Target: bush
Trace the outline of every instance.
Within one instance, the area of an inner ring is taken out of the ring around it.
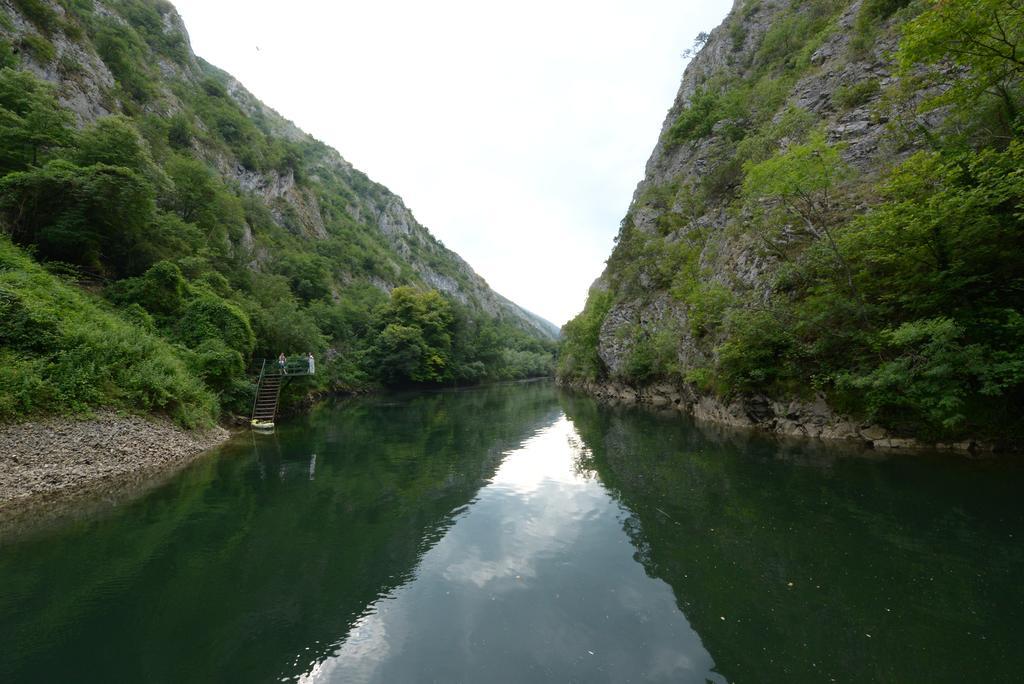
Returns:
[[[42,258],[77,264],[98,273],[129,275],[143,271],[149,264],[140,258],[139,243],[143,240],[146,228],[155,218],[154,190],[146,180],[130,169],[99,164],[87,167],[80,167],[65,161],[53,161],[40,168],[8,175],[0,181],[0,211],[7,221],[14,239],[23,244],[35,244]]]
[[[0,307],[4,308],[0,336],[0,420],[11,421],[39,413],[74,414],[105,406],[135,410],[164,412],[189,427],[210,423],[217,413],[217,402],[198,377],[191,373],[174,347],[150,333],[104,310],[97,302],[46,272],[5,239],[0,237]]]
[[[188,296],[187,284],[178,266],[168,261],[162,261],[155,264],[141,277],[121,281],[108,290],[107,296],[115,302],[125,305],[133,304],[141,307],[154,316],[161,325],[168,325],[178,320],[183,312]]]
[[[606,290],[592,290],[583,311],[564,326],[562,346],[559,361],[559,374],[567,377],[588,380],[596,380],[604,377],[607,371],[605,365],[598,355],[599,337],[601,328],[613,302],[613,294]]]
[[[260,357],[275,358],[282,352],[289,354],[295,353],[316,352],[327,348],[327,342],[313,317],[293,297],[286,297],[249,311],[259,344],[256,351]]]
[[[4,67],[0,72],[0,114],[5,122],[0,128],[0,174],[15,171],[22,171],[43,161],[51,152],[72,142],[74,119],[71,113],[61,107],[55,97],[53,88],[27,73]]]
[[[239,352],[228,347],[222,340],[214,338],[204,340],[193,351],[191,366],[210,388],[219,393],[232,389],[236,380],[240,379],[244,374],[246,367],[245,361]]]
[[[867,103],[880,93],[880,85],[877,79],[862,80],[852,85],[838,87],[833,96],[835,103],[842,109],[852,109]]]
[[[174,10],[172,4],[163,0],[117,0],[116,5],[130,25],[143,37],[147,45],[155,52],[166,56],[180,64],[185,64],[188,55],[187,42],[184,35],[178,31],[165,29],[163,16]]]
[[[7,347],[15,351],[31,353],[42,353],[55,348],[60,335],[57,317],[48,309],[32,306],[33,302],[28,302],[16,292],[5,288],[0,288],[0,346]]]
[[[44,66],[50,64],[56,57],[56,49],[50,41],[40,35],[32,34],[26,34],[21,39],[21,45],[23,49],[35,59],[35,61]]]
[[[210,340],[219,340],[229,349],[237,353],[241,358],[248,359],[251,355],[256,342],[248,316],[238,307],[212,294],[201,293],[186,305],[180,321],[177,326],[177,337],[189,347],[198,348]]]
[[[956,435],[968,420],[987,413],[987,404],[1010,388],[1019,387],[1024,381],[1024,353],[1021,348],[1024,320],[1019,313],[1012,312],[1006,325],[1015,330],[1019,342],[1014,350],[995,352],[986,344],[968,342],[964,328],[951,319],[943,317],[913,321],[881,333],[881,348],[888,359],[864,374],[844,374],[840,381],[840,388],[852,388],[862,392],[869,418],[901,427],[913,426],[933,437]]]
[[[625,380],[642,385],[658,379],[670,379],[678,374],[677,352],[680,335],[669,327],[646,330],[636,326],[631,332],[633,339],[630,352],[624,364],[623,372]]]
[[[328,268],[325,260],[314,255],[285,253],[277,260],[275,267],[276,271],[288,279],[292,291],[296,297],[305,302],[330,297],[330,288]]]
[[[675,147],[687,141],[699,139],[710,135],[715,124],[718,120],[717,111],[719,100],[718,95],[706,88],[699,88],[694,93],[685,109],[681,112],[669,129],[667,139],[669,147]]]
[[[20,61],[16,54],[14,53],[13,48],[10,42],[0,38],[0,69],[14,68],[18,66]]]
[[[784,395],[791,392],[803,393],[796,379],[800,377],[798,345],[792,330],[779,311],[733,310],[727,321],[727,340],[716,349],[718,358],[717,370],[726,394],[761,393]]]
[[[152,100],[156,93],[155,78],[149,65],[153,62],[149,59],[146,45],[131,26],[124,25],[112,20],[104,19],[99,22],[99,28],[94,38],[98,53],[125,92],[137,103],[143,104]]]
[[[379,311],[376,318],[379,331],[371,351],[382,380],[387,384],[426,383],[441,383],[454,380],[454,366],[452,362],[452,336],[455,320],[451,304],[435,290],[423,292],[410,287],[399,287],[392,291],[390,302]]]
[[[58,17],[56,13],[45,0],[12,0],[15,7],[30,21],[38,28],[45,33],[50,33],[57,27],[58,21]]]
[[[912,0],[865,0],[862,4],[854,26],[854,36],[851,42],[851,46],[855,53],[862,53],[867,51],[874,42],[879,26],[886,20],[900,10],[911,4]]]

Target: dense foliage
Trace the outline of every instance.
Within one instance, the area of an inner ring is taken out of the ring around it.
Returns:
[[[390,301],[376,312],[373,323],[376,336],[371,341],[368,352],[383,381],[395,385],[415,383],[471,383],[487,380],[511,379],[549,375],[553,372],[552,344],[542,342],[507,324],[502,325],[485,316],[473,315],[467,308],[455,306],[435,291],[418,291],[409,287],[399,287],[392,292]]]
[[[843,146],[830,143],[821,128],[782,97],[769,105],[746,96],[779,79],[786,85],[814,68],[803,58],[831,32],[836,2],[803,2],[791,23],[820,29],[783,41],[786,22],[775,23],[759,48],[748,79],[713,75],[667,132],[670,146],[712,135],[717,157],[702,187],[674,186],[649,190],[639,203],[661,211],[662,236],[640,232],[628,216],[607,273],[613,291],[600,293],[569,327],[560,372],[575,377],[608,376],[593,349],[610,298],[663,289],[685,305],[693,339],[703,346],[704,365],[680,368],[677,362],[678,333],[664,354],[653,342],[666,328],[640,331],[620,380],[642,384],[658,378],[687,382],[725,397],[761,393],[785,398],[823,392],[838,409],[904,432],[942,440],[968,435],[1017,440],[1024,434],[1024,422],[1015,409],[1024,403],[1024,139],[1020,111],[1024,65],[1017,54],[1024,35],[1024,5],[1014,0],[891,2],[863,2],[854,51],[886,31],[900,31],[900,83],[882,92],[876,79],[848,84],[834,95],[838,112],[871,101],[900,104],[924,88],[932,88],[918,111],[941,113],[942,127],[893,126],[891,145],[920,150],[878,175],[859,173],[845,162]],[[712,277],[702,264],[714,258],[707,230],[687,227],[715,197],[727,208],[731,239],[753,241],[773,267],[770,296]],[[779,39],[787,49],[771,47]]]
[[[299,390],[346,390],[388,385],[468,383],[551,374],[555,349],[500,313],[486,314],[472,302],[463,305],[430,289],[373,222],[394,197],[357,171],[337,163],[323,144],[287,131],[255,101],[233,93],[230,76],[192,59],[168,3],[139,0],[63,1],[60,9],[47,0],[19,0],[14,7],[31,26],[18,34],[6,10],[0,9],[0,214],[3,326],[0,330],[0,420],[108,406],[168,412],[188,426],[209,421],[223,411],[246,413],[253,397],[250,367],[258,357],[315,353],[319,372]],[[79,126],[74,114],[59,103],[55,87],[32,76],[25,65],[58,63],[62,86],[82,78],[85,68],[70,50],[56,48],[56,38],[96,53],[116,79],[106,96],[108,109],[123,112]],[[440,274],[464,286],[467,278],[450,253],[428,235],[407,247]],[[241,179],[255,176],[283,185],[285,196],[269,198]]]
[[[38,413],[71,413],[103,406],[165,412],[189,427],[208,423],[216,416],[217,402],[212,390],[200,380],[190,366],[188,355],[148,329],[143,321],[131,322],[131,315],[119,315],[101,302],[45,271],[6,239],[0,236],[0,422]]]

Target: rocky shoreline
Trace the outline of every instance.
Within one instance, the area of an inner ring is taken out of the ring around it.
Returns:
[[[231,434],[219,426],[203,431],[189,432],[162,418],[145,418],[102,410],[89,419],[77,420],[55,418],[10,425],[0,426],[0,521],[22,516],[27,512],[98,491],[126,489],[188,464],[202,453],[224,442]]]
[[[752,429],[780,436],[806,438],[859,444],[877,449],[936,450],[970,453],[986,453],[1000,450],[993,444],[972,440],[950,443],[933,443],[896,435],[880,426],[859,422],[832,410],[820,394],[811,402],[795,400],[784,402],[761,396],[742,397],[726,403],[712,396],[698,394],[690,388],[667,384],[658,384],[639,388],[616,382],[569,381],[559,378],[559,386],[585,393],[605,402],[616,404],[638,404],[688,414],[696,419],[730,427]]]

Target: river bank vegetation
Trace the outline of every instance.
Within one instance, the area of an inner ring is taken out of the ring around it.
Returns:
[[[852,40],[837,37],[848,2],[817,0],[797,4],[767,30],[741,79],[726,67],[705,79],[660,143],[669,152],[687,145],[711,144],[709,169],[694,186],[683,177],[664,185],[649,184],[626,218],[601,288],[593,290],[585,311],[567,326],[560,371],[566,378],[612,379],[640,385],[662,381],[681,383],[724,398],[756,394],[785,398],[823,393],[835,409],[898,431],[941,440],[967,435],[1019,440],[1024,434],[1019,408],[1024,402],[1024,125],[1021,115],[1024,75],[1024,7],[1010,0],[870,0],[861,4]],[[630,351],[622,367],[611,371],[598,355],[599,337],[609,311],[619,302],[653,297],[664,292],[686,312],[682,319],[640,324],[625,333]],[[823,59],[846,60],[846,83],[829,93],[831,125],[794,102],[793,88],[819,71]],[[884,127],[881,147],[866,161],[842,142],[849,109],[868,106],[861,128]],[[744,282],[714,265],[718,254],[745,240],[762,266]],[[898,47],[887,68],[894,74],[882,89],[874,63],[867,70],[856,62],[888,35]],[[753,0],[731,17],[724,30],[740,34],[760,9]],[[634,218],[639,210],[658,212],[657,231],[635,229]],[[724,227],[693,220],[720,209]],[[692,341],[689,351],[680,352],[680,338]],[[845,50],[835,59],[828,50]]]
[[[186,427],[209,423],[225,412],[246,414],[252,403],[251,364],[260,357],[315,353],[319,372],[301,391],[346,391],[388,386],[459,384],[551,374],[555,337],[530,327],[457,257],[416,224],[399,199],[250,97],[229,76],[195,58],[170,4],[124,0],[24,1],[14,3],[15,16],[0,8],[0,422],[42,414],[81,413],[100,406],[169,414]],[[393,222],[401,222],[402,237],[385,235]],[[93,109],[70,106],[84,97]]]

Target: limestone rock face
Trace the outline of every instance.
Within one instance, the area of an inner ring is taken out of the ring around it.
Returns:
[[[758,395],[723,401],[713,396],[697,393],[690,387],[666,383],[637,387],[613,381],[594,382],[561,380],[562,385],[570,389],[584,392],[613,405],[646,405],[659,410],[689,415],[698,420],[734,428],[755,430],[781,436],[829,440],[878,449],[899,450],[936,449],[961,452],[986,452],[995,449],[992,444],[973,441],[936,444],[905,437],[897,437],[879,426],[859,423],[832,410],[820,395],[809,401],[782,402]]]
[[[768,71],[786,73],[785,59],[802,59],[797,53],[777,52],[768,64],[762,48],[779,26],[802,16],[813,3],[796,0],[736,0],[729,16],[709,37],[689,64],[632,201],[609,265],[592,290],[612,293],[613,304],[600,329],[597,352],[607,376],[606,387],[588,385],[589,391],[621,400],[678,406],[700,418],[736,426],[759,427],[773,432],[894,444],[890,435],[868,430],[833,412],[822,398],[782,405],[765,397],[741,397],[726,404],[688,385],[670,390],[627,386],[636,382],[626,370],[637,344],[659,334],[673,337],[678,378],[712,365],[723,334],[695,332],[686,298],[674,292],[657,260],[646,253],[636,254],[625,247],[631,230],[669,247],[684,241],[698,245],[697,270],[701,283],[710,283],[756,307],[769,301],[780,260],[745,228],[751,219],[736,204],[738,169],[730,130],[747,125],[743,120],[721,119],[706,134],[673,141],[672,127],[711,83],[753,83]],[[883,98],[884,89],[895,82],[890,54],[897,48],[897,31],[879,30],[875,43],[862,48],[852,44],[862,0],[841,1],[818,42],[806,47],[806,64],[792,80],[779,80],[787,89],[772,122],[777,124],[788,112],[797,111],[839,148],[845,163],[869,180],[915,151],[894,141],[892,122],[901,118],[926,127],[936,122],[917,118],[915,107],[924,93],[896,105]],[[779,151],[792,142],[784,137],[773,143]]]

